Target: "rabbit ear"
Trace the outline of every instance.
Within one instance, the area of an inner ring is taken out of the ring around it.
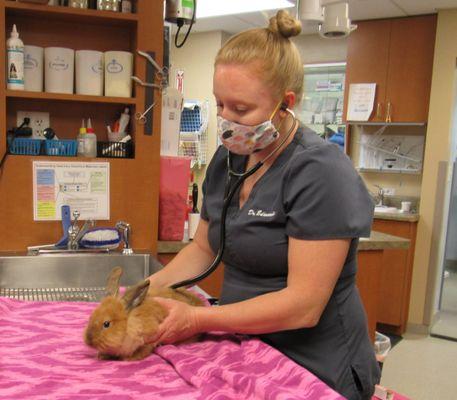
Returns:
[[[127,310],[129,311],[134,308],[138,306],[143,302],[147,295],[149,287],[150,281],[146,280],[134,286],[126,290],[126,291],[122,299],[124,303]]]
[[[108,277],[106,290],[108,294],[109,295],[117,297],[119,290],[120,279],[123,271],[121,267],[115,267],[110,273]]]

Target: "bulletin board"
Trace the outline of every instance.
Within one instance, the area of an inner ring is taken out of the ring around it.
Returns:
[[[35,221],[52,221],[61,219],[61,205],[69,205],[71,212],[77,210],[80,214],[80,219],[110,220],[110,189],[109,185],[110,179],[110,164],[106,162],[46,162],[34,161],[33,166],[33,208]]]

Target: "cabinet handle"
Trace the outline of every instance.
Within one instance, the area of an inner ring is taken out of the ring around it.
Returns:
[[[376,115],[377,119],[381,119],[381,115],[382,109],[381,104],[379,101],[377,104],[377,108]]]
[[[387,123],[391,123],[392,121],[392,105],[389,101],[387,105],[386,121]]]

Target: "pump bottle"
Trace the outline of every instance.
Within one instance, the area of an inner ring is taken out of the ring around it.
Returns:
[[[16,25],[14,23],[11,33],[10,37],[7,41],[6,45],[7,49],[7,89],[12,90],[24,90],[24,45],[21,39],[19,39],[19,34],[17,30]]]

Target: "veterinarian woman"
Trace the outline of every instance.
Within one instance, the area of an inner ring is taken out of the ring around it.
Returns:
[[[219,307],[192,307],[172,300],[158,299],[169,311],[156,339],[160,343],[172,343],[189,337],[198,332],[219,331],[257,335],[314,374],[348,399],[369,399],[380,376],[373,349],[367,333],[367,322],[355,282],[358,238],[369,235],[373,216],[373,204],[363,183],[347,157],[338,147],[323,140],[296,120],[292,110],[303,93],[303,66],[297,49],[290,39],[301,32],[301,24],[284,11],[279,11],[267,28],[249,30],[232,37],[221,49],[216,57],[213,88],[218,108],[218,132],[223,144],[217,151],[208,167],[203,189],[204,196],[200,223],[194,240],[186,247],[163,269],[150,277],[151,286],[167,286],[199,274],[212,262],[218,249],[221,214],[229,167],[232,172],[242,174],[261,160],[265,164],[243,182],[228,208],[226,227],[226,245],[224,254],[225,274]]]

